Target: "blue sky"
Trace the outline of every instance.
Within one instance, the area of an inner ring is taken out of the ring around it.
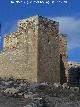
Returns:
[[[3,36],[6,32],[7,33],[15,31],[16,27],[16,24],[17,20],[29,17],[29,16],[36,15],[38,14],[52,19],[52,20],[56,20],[60,22],[60,33],[67,33],[68,37],[68,59],[72,61],[75,61],[80,62],[80,0],[68,0],[66,1],[69,3],[66,3],[62,2],[67,0],[50,0],[50,4],[45,4],[47,3],[42,4],[38,3],[40,4],[33,3],[29,4],[23,3],[18,4],[17,5],[16,0],[12,0],[13,1],[16,3],[12,4],[10,2],[11,0],[0,0],[0,21],[2,25],[2,33],[1,31],[2,36],[0,38],[0,50],[2,49],[2,45],[3,41],[2,43]],[[24,2],[29,1],[29,2],[31,1],[35,1],[33,0],[22,0]],[[51,2],[51,1],[55,1],[53,5]],[[41,0],[42,1],[45,1],[43,2],[49,1],[47,0]],[[62,3],[57,2],[57,1],[61,1]],[[39,0],[37,1],[41,1],[40,0]],[[20,1],[22,1],[20,0],[18,0]],[[35,0],[36,2],[37,0]]]

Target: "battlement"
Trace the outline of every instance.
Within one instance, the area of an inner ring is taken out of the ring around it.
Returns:
[[[53,21],[47,18],[40,16],[32,16],[34,17],[30,17],[26,19],[20,20],[18,22],[18,30],[27,30],[29,28],[35,28],[35,27],[39,28],[39,27],[43,28],[44,25],[45,29],[47,26],[49,30],[50,29],[54,28],[52,29],[56,28],[55,31],[57,30],[58,33],[59,29],[59,22]]]
[[[54,36],[58,36],[59,28],[59,23],[55,21],[53,21],[47,18],[40,16],[36,16],[38,15],[30,17],[29,18],[20,20],[17,22],[17,27],[18,25],[17,31],[12,33],[8,35],[5,35],[4,38],[4,43],[3,48],[4,46],[4,51],[6,51],[10,49],[14,49],[15,48],[16,50],[17,46],[17,45],[19,41],[19,35],[23,35],[21,34],[25,35],[26,32],[27,35],[25,36],[28,36],[28,34],[34,31],[34,33],[36,28],[36,30],[37,34],[39,30],[42,29],[46,32],[48,30],[50,35],[54,34],[52,35]],[[24,39],[23,43],[25,41]]]
[[[33,28],[31,27],[36,27],[38,23],[38,16],[32,16],[34,17],[30,17],[26,19],[19,20],[17,24],[18,26],[18,30],[25,30],[30,27]]]

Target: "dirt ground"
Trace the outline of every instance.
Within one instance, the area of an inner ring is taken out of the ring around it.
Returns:
[[[24,98],[13,98],[14,97],[4,96],[4,95],[0,94],[0,107],[25,107],[27,104],[29,104],[30,101],[28,99],[24,99]],[[71,103],[71,102],[64,101],[64,100],[62,101],[62,99],[61,98],[54,98],[55,97],[51,98],[52,101],[51,102],[54,103],[53,105],[53,107],[80,107],[80,102],[73,102]],[[52,107],[52,106],[49,106]],[[56,103],[55,103],[56,102]],[[51,104],[50,104],[51,105]]]
[[[0,95],[0,107],[24,107],[25,106],[29,103],[28,99],[19,98],[15,98],[7,96],[5,96],[1,94]]]

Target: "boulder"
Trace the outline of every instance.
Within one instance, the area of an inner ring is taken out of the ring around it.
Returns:
[[[23,97],[24,95],[24,93],[19,93],[17,94],[19,97]]]
[[[24,98],[26,99],[30,98],[28,99],[33,99],[33,94],[28,94],[24,93]]]
[[[48,84],[46,83],[42,83],[38,84],[34,84],[30,85],[30,88],[29,86],[28,91],[32,91],[33,92],[41,90],[45,90],[45,88],[48,88]]]
[[[79,87],[70,87],[70,90],[73,92],[79,92]]]
[[[69,89],[70,88],[67,83],[65,83],[62,85],[63,89]]]
[[[59,83],[54,83],[53,86],[55,88],[61,87],[61,84]]]
[[[13,87],[12,88],[8,88],[5,90],[4,91],[5,94],[8,94],[13,95],[19,92],[18,90]]]

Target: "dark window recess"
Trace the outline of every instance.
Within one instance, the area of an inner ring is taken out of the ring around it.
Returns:
[[[48,38],[48,44],[50,41],[48,36]]]
[[[50,44],[50,38],[48,36],[48,44]]]

